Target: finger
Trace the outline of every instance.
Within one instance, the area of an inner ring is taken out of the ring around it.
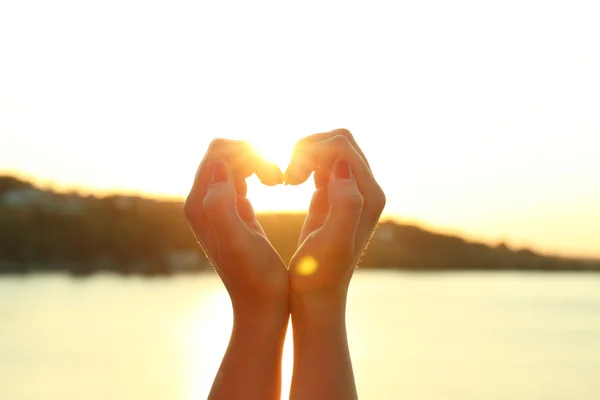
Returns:
[[[302,139],[296,143],[293,153],[293,159],[297,154],[302,153],[302,149],[305,147],[315,143],[329,140],[337,136],[344,136],[363,160],[366,165],[368,170],[371,171],[370,167],[366,158],[353,136],[347,129],[338,129],[330,132],[313,134]],[[322,167],[314,170],[314,180],[316,188],[326,187],[328,183],[329,177],[331,172],[329,168]],[[290,175],[292,175],[291,180],[294,179],[293,175],[299,172],[290,169],[293,163],[290,163],[290,165],[286,171],[285,178],[287,183],[290,179]],[[295,168],[302,168],[302,163],[296,163]],[[308,179],[308,175],[306,178],[304,180]],[[303,174],[306,175],[307,171]]]
[[[354,137],[349,130],[341,128],[332,131],[310,135],[302,139],[296,144],[295,149],[296,150],[307,144],[326,140],[339,135],[346,137],[351,144],[366,163],[370,170],[370,166],[366,157]],[[318,188],[326,187],[328,183],[331,170],[319,169],[314,172],[314,177],[315,187]]]
[[[283,178],[282,173],[278,166],[274,163],[266,160],[257,153],[257,152],[248,142],[244,141],[221,139],[216,139],[211,142],[208,150],[199,167],[196,175],[194,184],[199,183],[205,183],[210,177],[211,165],[203,170],[201,166],[209,164],[217,159],[225,159],[230,166],[237,183],[255,173],[262,182],[271,185],[281,183]]]
[[[312,143],[329,139],[335,136],[340,135],[346,137],[351,144],[356,150],[363,159],[369,168],[370,168],[368,161],[366,157],[350,131],[344,128],[340,128],[329,132],[317,133],[306,137],[300,140],[295,146],[301,146],[308,143]]]
[[[298,242],[298,246],[303,242],[310,233],[322,227],[327,217],[329,208],[329,200],[328,187],[316,189],[312,197],[308,212],[302,227]]]
[[[339,254],[355,258],[355,245],[357,232],[361,219],[363,209],[364,199],[353,176],[351,164],[347,160],[341,159],[336,162],[330,178],[328,187],[329,195],[329,211],[326,219],[323,225],[323,232],[329,243],[337,249]]]
[[[238,196],[235,190],[234,181],[226,164],[222,162],[218,162],[213,165],[211,182],[208,187],[206,195],[203,201],[203,207],[214,239],[218,245],[220,250],[239,252],[239,249],[244,246],[245,239],[247,240],[248,231],[237,210],[237,200]]]
[[[257,232],[266,237],[266,234],[258,221],[250,200],[244,197],[238,195],[237,200],[237,208],[239,215],[246,225]]]
[[[330,171],[337,160],[346,160],[350,165],[357,186],[364,199],[363,212],[363,217],[359,226],[357,240],[364,244],[368,241],[385,205],[385,197],[381,189],[364,160],[346,137],[339,135],[326,140],[308,144],[298,149],[293,158],[288,169],[287,183],[296,184],[304,182],[309,176],[311,172],[320,169]]]
[[[255,173],[264,182],[273,183],[282,181],[282,173],[278,166],[263,160],[248,142],[222,139],[215,139],[210,145],[196,173],[193,185],[184,205],[185,214],[198,240],[209,253],[215,250],[214,243],[202,204],[211,180],[212,167],[217,162],[225,162],[229,167],[236,185],[236,189],[240,195],[245,195],[246,189],[245,178]]]
[[[247,197],[247,186],[246,177],[242,176],[237,176],[233,179],[235,179],[235,187],[237,194],[243,197]]]
[[[297,148],[288,167],[286,174],[286,182],[293,185],[305,182],[313,171],[328,171],[329,174],[334,163],[337,158],[345,159],[351,163],[359,187],[369,182],[374,180],[368,166],[356,149],[345,136],[337,135],[325,140],[307,143]]]

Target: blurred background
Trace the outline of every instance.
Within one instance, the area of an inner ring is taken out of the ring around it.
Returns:
[[[600,397],[600,138],[600,3],[582,0],[344,2],[146,2],[131,0],[95,2],[0,1],[0,399],[205,399],[230,336],[231,312],[227,294],[191,235],[181,209],[199,163],[212,138],[245,139],[285,169],[295,142],[305,135],[345,127],[355,135],[388,199],[383,218],[351,286],[348,310],[349,339],[359,394],[364,399],[596,399]],[[266,231],[285,260],[292,256],[313,188],[310,182],[298,187],[264,187],[251,176],[248,192]],[[282,398],[286,398],[293,360],[290,337],[284,355]]]

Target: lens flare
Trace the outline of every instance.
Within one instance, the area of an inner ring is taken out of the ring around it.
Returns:
[[[296,270],[299,275],[307,276],[315,273],[318,268],[318,263],[314,257],[309,256],[305,256],[300,259],[297,265]]]

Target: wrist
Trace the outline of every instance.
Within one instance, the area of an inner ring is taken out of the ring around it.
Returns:
[[[242,299],[236,300],[232,299],[233,317],[234,327],[243,328],[249,328],[262,331],[278,330],[283,326],[287,326],[290,313],[289,297],[287,294],[268,301],[264,301],[255,299]]]
[[[345,325],[345,319],[347,296],[347,290],[340,288],[340,290],[325,290],[306,293],[292,293],[290,296],[290,311],[292,315],[292,319],[303,326],[312,327],[338,326]]]

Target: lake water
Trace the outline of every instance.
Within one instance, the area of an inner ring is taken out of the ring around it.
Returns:
[[[600,399],[600,273],[407,273],[359,271],[353,280],[348,308],[348,330],[357,384],[361,399],[504,399]],[[227,343],[231,324],[231,312],[228,299],[217,277],[206,274],[161,278],[123,277],[104,275],[81,279],[58,275],[0,277],[0,399],[103,399],[185,400],[205,399]],[[288,385],[292,361],[291,343],[288,339],[285,350],[284,387]]]

